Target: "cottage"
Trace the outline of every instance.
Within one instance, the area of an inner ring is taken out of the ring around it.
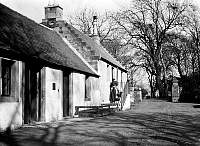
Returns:
[[[87,76],[92,76],[99,77],[98,73],[85,61],[77,53],[77,52],[69,47],[58,33],[31,20],[8,8],[1,4],[0,5],[0,72],[0,128],[5,129],[9,127],[14,127],[19,126],[25,123],[29,123],[37,121],[50,121],[62,119],[65,116],[72,115],[73,97],[73,81],[74,75],[79,74]]]
[[[73,98],[74,100],[74,105],[83,105],[87,106],[96,105],[100,105],[104,103],[108,103],[110,102],[109,98],[110,94],[110,85],[113,79],[119,82],[119,87],[123,93],[125,99],[127,95],[127,90],[124,90],[127,83],[127,72],[117,60],[110,55],[104,47],[100,44],[99,37],[97,31],[97,18],[95,15],[93,18],[93,31],[92,35],[88,36],[87,34],[84,34],[63,20],[62,15],[64,10],[58,5],[50,5],[45,8],[45,19],[42,20],[42,24],[55,30],[62,36],[67,44],[73,49],[80,53],[85,60],[97,71],[100,76],[99,78],[91,77],[79,74],[74,74],[73,79],[74,83],[77,87],[73,88],[78,90],[73,92],[75,93]],[[80,90],[85,88],[85,91]],[[124,99],[122,105],[125,101]]]
[[[83,105],[87,106],[96,105],[100,105],[104,103],[109,103],[110,85],[113,79],[117,80],[123,94],[122,105],[125,103],[128,96],[127,83],[127,72],[118,61],[117,61],[100,45],[98,36],[95,30],[92,36],[88,36],[82,33],[67,23],[62,18],[62,7],[55,5],[45,7],[45,18],[42,22],[42,24],[38,24],[1,4],[0,5],[0,79],[0,129],[5,129],[11,127],[16,127],[26,123],[30,123],[40,121],[46,122],[59,120],[67,116],[74,116],[75,112],[75,107]],[[96,19],[94,19],[94,29],[96,24]]]

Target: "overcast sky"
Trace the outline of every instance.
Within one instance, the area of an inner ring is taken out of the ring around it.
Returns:
[[[125,6],[129,5],[130,0],[0,0],[1,3],[18,12],[34,20],[39,23],[44,17],[44,7],[48,5],[49,1],[52,5],[54,2],[57,3],[63,7],[64,14],[64,18],[69,14],[74,13],[72,12],[78,11],[85,8],[85,7],[94,9],[101,12],[104,12],[105,10],[114,11],[122,7],[127,7]]]

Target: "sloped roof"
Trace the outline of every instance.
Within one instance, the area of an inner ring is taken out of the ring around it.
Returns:
[[[12,52],[13,54],[17,54],[23,56],[30,59],[33,58],[39,59],[45,62],[55,65],[69,68],[86,73],[91,75],[98,76],[96,71],[94,70],[87,64],[66,44],[61,36],[56,32],[35,22],[24,16],[16,12],[1,4],[0,5],[0,50],[5,51]]]
[[[82,41],[86,42],[88,46],[89,46],[95,51],[96,55],[100,56],[101,59],[105,60],[111,64],[126,72],[128,71],[126,70],[125,69],[111,54],[101,45],[95,42],[92,38],[85,34],[81,32],[69,24],[66,25],[72,29],[70,30],[74,30],[74,33],[77,34],[78,37],[82,39]]]

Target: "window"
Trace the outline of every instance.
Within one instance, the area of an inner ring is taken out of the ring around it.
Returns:
[[[118,73],[119,71],[117,67],[116,74],[116,81],[120,80],[119,79]]]
[[[92,88],[91,83],[91,79],[90,81],[89,76],[86,76],[85,79],[85,101],[91,101],[91,86]]]
[[[56,83],[52,83],[52,90],[56,90]]]
[[[19,101],[19,90],[20,86],[19,81],[20,77],[19,76],[19,61],[15,61],[7,59],[1,58],[0,59],[0,102],[15,102]]]
[[[110,69],[108,63],[107,66],[107,80],[109,83],[111,79],[110,78]]]
[[[121,70],[121,86],[123,89],[123,72]]]
[[[114,68],[112,66],[112,81],[114,78]]]
[[[2,69],[1,68],[2,80],[2,96],[10,96],[11,92],[11,69],[13,62],[13,61],[2,59],[1,63]]]

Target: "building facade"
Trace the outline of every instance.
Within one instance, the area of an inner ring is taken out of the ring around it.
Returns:
[[[0,4],[0,33],[2,34],[0,37],[0,118],[0,129],[13,128],[26,124],[41,121],[47,122],[59,120],[68,116],[74,116],[75,112],[75,106],[86,105],[100,105],[103,103],[109,103],[110,89],[110,84],[113,79],[118,80],[122,92],[127,81],[127,75],[126,71],[96,40],[97,36],[93,35],[92,38],[82,33],[62,20],[62,8],[59,6],[51,6],[45,7],[45,18],[40,25],[16,12]]]
[[[75,78],[79,78],[77,86],[81,86],[76,88],[84,89],[85,86],[85,91],[78,90],[76,93],[79,96],[74,97],[75,102],[73,103],[76,105],[100,105],[103,103],[109,103],[110,91],[110,85],[113,80],[119,81],[119,89],[124,92],[125,85],[127,82],[127,72],[116,59],[112,57],[104,47],[100,44],[100,40],[97,31],[97,18],[95,15],[93,18],[93,33],[89,36],[86,34],[84,34],[63,20],[62,15],[58,18],[56,14],[62,12],[63,9],[58,5],[50,5],[45,8],[45,19],[42,20],[42,24],[55,30],[64,38],[66,42],[71,48],[75,50],[97,71],[100,76],[99,78],[89,77],[78,74],[77,73]],[[53,19],[51,13],[56,12]],[[82,84],[78,84],[81,82]]]
[[[99,77],[97,72],[73,50],[66,44],[62,37],[53,30],[36,23],[33,21],[12,10],[1,4],[0,5],[0,33],[2,34],[0,37],[0,108],[0,129],[3,130],[20,126],[24,124],[40,121],[48,122],[49,121],[55,121],[67,116],[72,115],[71,107],[73,106],[73,78],[74,74],[78,74],[90,76]]]

